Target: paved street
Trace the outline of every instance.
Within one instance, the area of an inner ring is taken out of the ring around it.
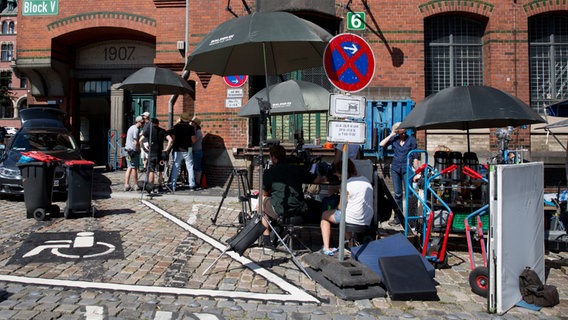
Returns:
[[[439,301],[391,301],[388,297],[354,301],[341,300],[299,270],[285,251],[271,251],[256,247],[246,250],[242,257],[230,250],[215,263],[216,259],[226,247],[226,241],[238,231],[238,216],[241,206],[233,189],[221,206],[215,225],[211,220],[217,213],[224,189],[216,188],[199,191],[182,191],[150,197],[137,192],[122,192],[123,171],[95,175],[93,203],[97,210],[95,218],[85,215],[75,215],[68,219],[57,217],[41,222],[25,218],[25,202],[6,199],[1,199],[0,232],[0,319],[396,319],[560,319],[568,317],[568,253],[550,253],[546,256],[548,276],[547,283],[557,286],[561,301],[559,305],[536,312],[516,306],[501,317],[486,312],[487,300],[472,293],[468,281],[470,267],[464,238],[455,237],[464,244],[452,247],[448,268],[435,270]],[[318,231],[305,231],[302,239],[312,243],[314,249],[321,245]],[[383,234],[395,232],[384,222]],[[65,202],[56,202],[63,210]]]

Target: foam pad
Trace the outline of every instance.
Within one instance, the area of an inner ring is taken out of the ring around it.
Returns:
[[[382,257],[378,261],[383,277],[383,283],[386,287],[391,300],[407,301],[410,300],[439,300],[434,282],[426,270],[422,261],[419,256],[415,255]]]
[[[372,241],[363,245],[354,247],[351,248],[352,258],[364,264],[379,275],[383,280],[383,276],[378,264],[379,258],[384,257],[415,255],[420,257],[427,271],[431,278],[434,278],[435,274],[435,268],[418,251],[403,234],[398,233],[391,236],[377,240]]]

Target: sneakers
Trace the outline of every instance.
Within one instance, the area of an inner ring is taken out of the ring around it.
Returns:
[[[130,185],[125,185],[123,190],[126,192],[133,190],[132,189]]]
[[[331,248],[328,250],[327,250],[324,248],[323,247],[320,251],[320,253],[321,253],[328,256],[333,256],[337,253],[338,249],[336,248]]]

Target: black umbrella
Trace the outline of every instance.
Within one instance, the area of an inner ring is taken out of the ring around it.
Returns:
[[[321,27],[287,12],[259,12],[224,22],[208,33],[189,56],[187,66],[189,70],[205,72],[220,75],[277,75],[301,69],[323,65],[323,55],[327,42],[333,37]]]
[[[127,77],[118,88],[128,90],[135,93],[149,93],[155,95],[180,94],[185,94],[192,93],[193,89],[189,86],[188,82],[176,73],[168,69],[157,67],[144,67]]]
[[[297,80],[290,80],[270,86],[269,92],[271,104],[271,114],[282,114],[305,113],[327,111],[329,110],[329,100],[330,92],[326,89],[316,84],[310,82]],[[238,114],[240,116],[256,116],[260,115],[260,107],[259,98],[262,102],[267,100],[267,89],[265,88],[257,93],[243,106]]]
[[[480,128],[516,127],[522,125],[546,122],[542,117],[521,100],[516,97],[505,92],[489,86],[461,86],[447,88],[427,97],[414,108],[402,122],[400,128],[431,129],[456,129],[468,131],[468,152],[469,150],[469,129]]]
[[[226,21],[207,34],[188,57],[187,69],[219,75],[264,75],[266,79],[266,87],[269,87],[268,80],[268,75],[278,75],[297,70],[323,65],[323,54],[328,41],[332,38],[331,34],[313,23],[286,12],[257,12],[249,15]],[[271,107],[270,90],[262,106],[260,114],[260,138],[259,159],[263,158],[264,134],[264,126]],[[263,184],[263,165],[259,166],[259,184],[261,189]],[[262,200],[257,211],[262,212]]]

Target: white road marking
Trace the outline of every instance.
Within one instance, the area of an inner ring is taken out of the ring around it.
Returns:
[[[232,251],[228,251],[224,254],[229,256],[233,259],[239,261],[242,265],[247,267],[256,273],[260,275],[283,290],[290,293],[289,297],[291,301],[320,302],[316,298],[271,272],[255,263],[251,260]],[[171,221],[208,243],[222,252],[228,246],[222,243],[191,226],[157,206],[145,200],[141,200],[141,202]]]
[[[154,318],[154,320],[169,320],[173,318],[173,314],[172,312],[160,311],[156,311]]]
[[[299,288],[289,283],[282,278],[263,268],[246,257],[240,256],[235,252],[230,251],[225,254],[237,261],[288,293],[289,294],[263,293],[236,291],[181,288],[156,286],[128,285],[124,284],[82,281],[63,280],[4,275],[0,275],[0,281],[14,282],[18,283],[38,285],[71,287],[87,289],[114,290],[129,292],[136,292],[179,295],[200,296],[205,296],[217,298],[225,298],[278,301],[289,302],[303,302],[320,303],[318,299]],[[158,207],[147,201],[141,200],[144,204],[182,228],[190,232],[204,241],[221,251],[225,249],[226,245],[205,234]]]
[[[85,319],[88,320],[104,320],[104,308],[100,306],[86,306]]]

